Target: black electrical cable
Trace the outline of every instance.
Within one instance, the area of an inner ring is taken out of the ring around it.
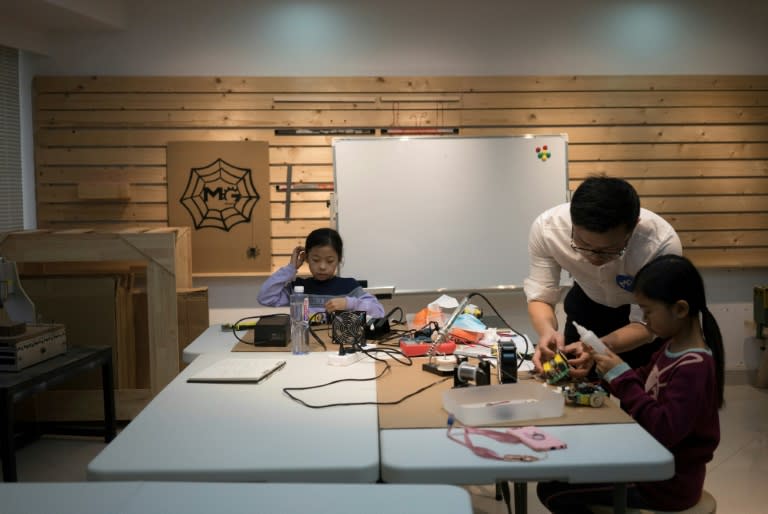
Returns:
[[[323,350],[327,351],[327,346],[322,340],[315,332],[313,328],[312,329],[313,322],[326,319],[326,312],[318,312],[311,315],[309,320],[308,327],[308,331],[315,341],[320,344]]]
[[[525,351],[524,355],[518,352],[518,357],[519,357],[517,366],[518,370],[522,365],[523,361],[526,360],[526,356],[530,353],[530,348],[528,338],[523,334],[510,325],[503,317],[491,302],[482,294],[478,292],[474,292],[469,296],[480,296],[488,305],[504,324],[508,328],[515,334],[520,337],[525,341]]]
[[[393,348],[365,348],[359,347],[359,350],[367,356],[374,360],[384,363],[389,368],[389,363],[384,359],[378,358],[371,354],[378,353],[383,353],[390,356],[395,361],[406,366],[413,366],[413,359],[397,349]],[[400,356],[405,359],[401,361]]]
[[[323,404],[310,404],[292,394],[291,391],[300,391],[317,389],[345,382],[362,382],[376,380],[382,376],[391,369],[391,365],[386,360],[375,357],[372,353],[384,353],[389,355],[400,364],[409,366],[413,365],[413,360],[398,350],[387,348],[373,348],[369,349],[360,347],[359,350],[364,353],[369,357],[380,362],[384,363],[385,367],[380,373],[373,377],[361,379],[350,378],[337,380],[322,384],[312,386],[283,388],[283,392],[290,398],[298,403],[307,407],[316,409],[323,408],[345,406],[377,405],[396,405],[434,386],[449,380],[452,377],[446,377],[418,389],[404,396],[399,399],[388,402],[355,402]],[[399,356],[403,357],[407,360],[400,360]]]
[[[398,311],[400,312],[400,316],[398,320],[392,322],[401,324],[404,323],[404,312],[402,308],[398,306],[393,308],[390,312],[385,315],[384,317],[389,320],[389,319],[393,314],[394,312]]]
[[[392,345],[399,346],[399,340],[403,338],[403,337],[414,336],[417,331],[416,329],[396,329],[392,330],[392,334],[380,339],[375,340],[377,345],[388,345],[390,341],[397,341]],[[427,329],[425,327],[420,330]]]
[[[338,403],[324,404],[318,405],[314,404],[310,404],[293,395],[288,391],[296,391],[316,389],[344,382],[360,382],[376,380],[389,370],[389,367],[385,367],[385,369],[380,373],[374,377],[362,379],[342,379],[315,386],[283,388],[283,392],[294,401],[309,408],[319,409],[322,408],[348,406],[377,405],[396,405],[434,386],[453,378],[449,376],[422,387],[396,400],[388,402],[360,402]]]

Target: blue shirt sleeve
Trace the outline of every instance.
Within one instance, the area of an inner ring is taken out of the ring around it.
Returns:
[[[385,314],[383,306],[375,296],[358,287],[347,296],[346,295],[347,309],[357,311],[365,311],[370,317],[377,318],[384,317]]]
[[[611,383],[611,381],[625,372],[631,369],[629,365],[625,362],[622,363],[614,367],[606,373],[603,377],[606,382]]]
[[[267,306],[288,306],[290,301],[291,284],[295,278],[297,271],[295,267],[291,263],[281,268],[271,275],[263,284],[259,290],[257,295],[257,299],[260,304]]]

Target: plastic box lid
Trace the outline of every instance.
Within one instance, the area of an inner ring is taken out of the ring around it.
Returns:
[[[452,414],[464,425],[475,426],[543,418],[558,417],[563,414],[564,404],[564,397],[540,382],[525,382],[484,386],[472,386],[452,389],[443,393],[443,406],[446,411]]]

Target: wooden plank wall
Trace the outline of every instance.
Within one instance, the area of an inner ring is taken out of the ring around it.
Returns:
[[[702,267],[760,267],[768,265],[768,76],[615,76],[511,77],[282,77],[37,77],[35,81],[35,142],[38,225],[43,228],[167,226],[165,150],[167,142],[186,140],[267,140],[270,144],[271,184],[283,184],[290,164],[295,182],[316,183],[332,182],[332,135],[275,135],[279,129],[373,128],[378,136],[383,129],[457,127],[462,135],[474,136],[567,133],[569,137],[569,170],[571,191],[592,172],[627,178],[640,192],[643,205],[667,218],[680,233],[686,253]],[[273,268],[285,264],[291,249],[313,228],[329,225],[328,191],[293,192],[290,219],[285,219],[285,194],[272,190]]]

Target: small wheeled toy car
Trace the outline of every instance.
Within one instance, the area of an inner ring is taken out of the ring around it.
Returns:
[[[588,383],[578,383],[565,386],[561,389],[566,400],[576,405],[582,405],[594,407],[598,407],[602,406],[608,393],[599,385]]]

